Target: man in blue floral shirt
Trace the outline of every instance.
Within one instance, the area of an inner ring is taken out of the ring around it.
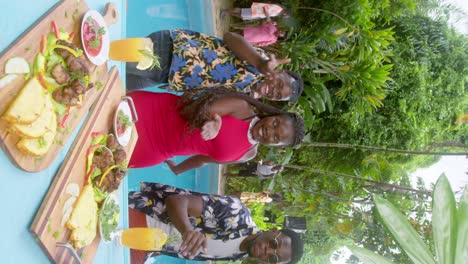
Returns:
[[[129,192],[129,215],[130,227],[154,227],[161,228],[169,237],[168,241],[161,250],[152,253],[170,255],[175,257],[199,260],[215,260],[236,261],[250,257],[260,263],[295,263],[301,258],[303,250],[303,242],[294,231],[287,229],[279,230],[273,229],[266,232],[261,232],[254,223],[249,209],[236,198],[195,192],[157,183],[142,183],[140,192]],[[152,254],[147,255],[148,252],[131,250],[132,263],[141,263]]]
[[[127,63],[127,89],[131,90],[144,88],[167,82],[172,90],[181,91],[188,89],[222,86],[238,90],[245,93],[249,93],[256,98],[264,97],[270,100],[279,100],[296,102],[303,90],[303,81],[297,73],[289,71],[279,71],[275,69],[278,65],[289,62],[289,59],[276,59],[274,55],[269,56],[261,49],[255,48],[240,35],[228,32],[224,36],[223,40],[201,33],[188,30],[165,30],[152,33],[148,36],[153,42],[153,50],[160,58],[161,69],[143,70],[138,70],[135,63]]]

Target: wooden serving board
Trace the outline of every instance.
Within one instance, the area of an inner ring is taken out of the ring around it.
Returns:
[[[50,33],[52,20],[56,21],[58,27],[70,32],[76,32],[73,42],[79,47],[82,48],[80,36],[81,21],[84,14],[89,9],[85,1],[71,0],[66,1],[61,1],[53,7],[25,32],[0,55],[0,76],[4,76],[4,65],[8,59],[19,56],[24,58],[32,65],[35,57],[40,48],[40,40],[42,36]],[[18,167],[26,171],[32,172],[36,172],[44,170],[52,163],[59,153],[71,134],[76,128],[95,100],[102,89],[92,88],[87,91],[84,97],[83,104],[80,108],[73,108],[63,128],[58,127],[57,133],[54,143],[48,153],[40,157],[25,154],[17,149],[16,144],[20,139],[16,134],[9,131],[7,122],[0,119],[0,144],[5,152]],[[27,80],[19,75],[13,82],[0,89],[0,116],[4,113],[19,91],[25,84]],[[99,82],[103,85],[107,82],[108,75],[107,62],[102,65],[91,67],[91,82]],[[106,12],[105,19],[108,24],[116,21],[116,10],[113,8],[111,13],[108,5],[108,11]]]
[[[121,97],[125,95],[121,80],[117,69],[113,67],[110,72],[107,87],[100,96],[91,110],[89,118],[81,129],[78,136],[54,180],[35,217],[30,229],[37,240],[50,259],[56,263],[73,263],[73,258],[69,251],[61,247],[56,247],[56,242],[67,243],[69,239],[70,231],[65,227],[61,227],[62,213],[65,201],[71,196],[65,192],[67,185],[73,183],[77,183],[80,187],[80,192],[85,184],[86,156],[86,151],[91,144],[91,132],[102,132],[106,133],[112,131],[115,110],[121,101]],[[78,251],[81,256],[83,263],[91,263],[95,255],[100,239],[98,231],[97,235],[92,244]],[[128,160],[132,153],[138,138],[137,132],[135,126],[133,126],[131,140],[125,148],[127,155]]]

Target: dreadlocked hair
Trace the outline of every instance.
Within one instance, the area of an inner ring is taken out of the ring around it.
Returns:
[[[304,125],[304,121],[302,117],[298,114],[289,112],[285,114],[292,120],[290,121],[292,121],[295,133],[294,136],[295,136],[293,142],[288,146],[292,147],[295,147],[302,143],[306,133]]]
[[[305,135],[304,120],[296,113],[287,112],[261,102],[244,93],[232,89],[221,87],[213,87],[209,88],[196,89],[184,92],[184,93],[178,103],[181,107],[179,113],[187,122],[192,129],[196,128],[201,129],[205,122],[211,120],[209,108],[216,100],[227,97],[238,98],[244,100],[254,107],[254,111],[260,119],[271,116],[283,115],[292,121],[295,132],[295,136],[291,146],[295,146],[301,143]]]
[[[220,87],[216,87],[212,88],[208,88],[196,89],[184,92],[178,104],[183,105],[179,111],[180,115],[187,121],[192,128],[201,128],[205,122],[211,120],[211,118],[209,109],[212,104],[219,99],[228,97],[241,99],[246,101],[255,108],[256,115],[264,117],[265,116],[285,114],[288,113],[272,106],[263,103],[244,93],[232,89]]]

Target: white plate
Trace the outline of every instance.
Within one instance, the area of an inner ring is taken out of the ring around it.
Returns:
[[[100,13],[94,10],[90,10],[86,12],[82,20],[81,29],[81,41],[83,46],[83,50],[84,50],[88,58],[93,64],[97,65],[101,65],[107,61],[109,52],[110,44],[109,35],[106,23],[104,19]],[[85,45],[83,36],[84,32],[84,26],[85,22],[88,17],[92,17],[99,25],[105,29],[105,34],[102,35],[102,46],[100,52],[95,56],[91,56],[87,51]]]
[[[110,240],[106,240],[103,235],[101,217],[101,210],[108,204],[110,200],[113,200],[117,206],[118,205],[119,205],[118,197],[116,192],[113,192],[108,195],[108,196],[104,201],[102,205],[101,209],[99,212],[99,230],[102,241],[107,242],[111,242],[113,237],[115,236],[111,233],[113,233],[118,231],[118,228],[111,232],[110,236]],[[120,212],[119,210],[119,214],[120,216]]]
[[[126,146],[129,142],[131,138],[132,128],[132,126],[126,128],[124,134],[119,136],[117,132],[118,118],[118,111],[122,111],[124,115],[128,116],[131,121],[133,120],[132,117],[131,111],[129,105],[127,101],[121,101],[116,110],[114,114],[114,124],[113,126],[114,130],[114,134],[116,137],[118,141],[121,146]]]

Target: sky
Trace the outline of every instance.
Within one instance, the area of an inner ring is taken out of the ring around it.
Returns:
[[[468,34],[468,17],[467,19],[468,13],[468,1],[466,0],[445,0],[446,3],[452,4],[460,8],[465,12],[465,16],[458,21],[448,20],[453,24],[455,28],[462,33],[467,34]]]
[[[427,188],[429,188],[431,183],[435,183],[439,176],[444,173],[447,176],[454,192],[458,191],[464,186],[468,186],[468,160],[466,156],[443,156],[438,162],[427,168],[417,169],[415,172],[411,173],[411,179],[414,186],[416,186],[416,180],[418,176],[424,179]]]
[[[464,156],[445,156],[438,162],[427,168],[422,168],[417,170],[411,174],[412,181],[415,187],[417,177],[422,177],[426,183],[426,187],[429,187],[430,183],[435,183],[438,177],[444,172],[452,186],[452,190],[457,191],[461,189],[464,186],[468,185],[468,157]],[[468,35],[468,0],[445,0],[445,3],[452,4],[460,8],[465,12],[466,16],[457,21],[451,21],[453,26],[460,32]],[[462,149],[458,151],[464,151]]]

